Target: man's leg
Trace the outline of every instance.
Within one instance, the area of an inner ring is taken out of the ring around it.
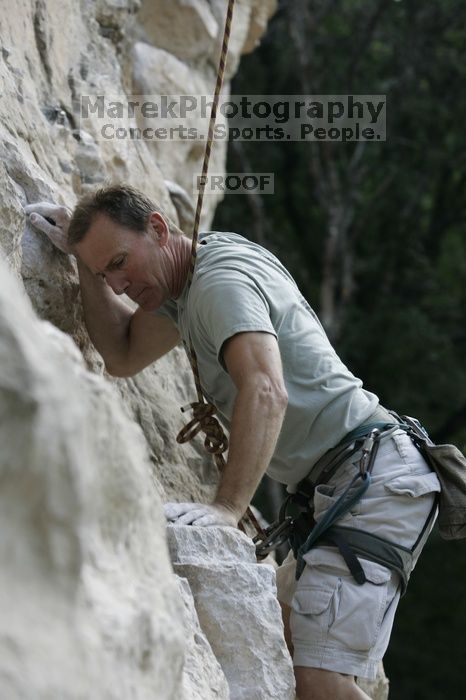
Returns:
[[[306,554],[306,567],[297,586],[293,586],[293,595],[285,597],[286,604],[291,604],[291,625],[289,625],[290,607],[286,605],[284,618],[287,640],[292,629],[293,653],[299,700],[314,698],[368,698],[356,684],[354,676],[374,678],[380,661],[387,646],[399,597],[399,580],[397,575],[380,565],[363,559],[367,583],[358,587],[336,549],[325,547],[319,547]],[[415,542],[430,511],[438,485],[438,481],[405,434],[396,434],[381,447],[374,468],[371,486],[363,499],[341,524],[362,529],[408,547]],[[333,503],[354,473],[353,465],[345,465],[327,487],[317,489],[315,501],[316,516],[320,517]]]
[[[354,677],[321,669],[302,667],[294,667],[298,700],[370,700],[368,696],[356,685]],[[280,602],[282,613],[285,639],[291,656],[293,656],[293,647],[289,622],[291,607],[284,603]]]
[[[350,676],[335,672],[322,669],[295,666],[296,690],[298,700],[370,700],[369,696],[360,689],[356,684],[354,676]]]

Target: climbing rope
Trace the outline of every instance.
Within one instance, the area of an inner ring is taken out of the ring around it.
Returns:
[[[223,454],[228,448],[228,439],[215,416],[216,408],[211,403],[206,401],[203,393],[196,354],[190,337],[189,357],[195,383],[197,395],[197,401],[181,408],[182,412],[193,410],[193,419],[178,433],[177,440],[181,444],[189,441],[201,431],[205,434],[204,447],[213,456],[220,472],[225,466],[225,460]],[[191,286],[196,263],[200,220],[214,133],[218,104],[223,82],[235,0],[229,0],[225,22],[224,32],[214,95],[210,117],[208,133],[201,176],[193,229],[190,265],[187,280],[187,294]],[[244,520],[249,518],[260,537],[265,536],[249,506],[239,525],[240,529],[244,530]]]

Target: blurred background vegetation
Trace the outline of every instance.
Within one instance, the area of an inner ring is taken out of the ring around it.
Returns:
[[[387,137],[385,142],[230,142],[227,168],[231,172],[274,172],[275,195],[226,196],[217,211],[213,229],[236,231],[272,250],[285,264],[320,317],[340,356],[388,408],[419,417],[437,442],[452,442],[466,449],[466,140],[464,120],[466,113],[466,4],[461,0],[314,0],[282,0],[259,49],[243,58],[231,94],[387,95]],[[462,590],[466,572],[466,542],[443,542],[434,532],[402,602],[385,664],[391,683],[391,698],[398,700],[455,700],[466,696],[461,660],[466,649],[466,607]],[[276,503],[264,502],[265,484],[257,500],[270,519],[275,518]]]

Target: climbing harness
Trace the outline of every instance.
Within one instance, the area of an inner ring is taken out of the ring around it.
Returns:
[[[205,434],[204,446],[209,453],[213,455],[218,468],[221,472],[226,464],[223,454],[228,448],[228,439],[215,416],[216,410],[215,406],[205,400],[201,382],[196,354],[190,337],[188,355],[193,373],[198,400],[180,408],[182,412],[193,410],[193,419],[178,433],[177,442],[182,443],[188,442],[201,431]],[[199,189],[192,236],[191,257],[187,280],[187,294],[191,286],[196,263],[200,220],[214,133],[216,119],[220,94],[222,88],[232,21],[235,0],[228,0],[223,39],[211,112],[210,116],[208,133],[201,176],[199,182]],[[244,530],[244,521],[249,520],[260,536],[263,531],[249,507],[238,526]]]
[[[361,585],[367,580],[358,557],[378,563],[398,573],[400,577],[402,594],[404,594],[414,564],[434,521],[439,501],[437,496],[413,548],[408,548],[358,529],[335,524],[354,507],[370,486],[372,470],[380,443],[390,437],[395,431],[402,429],[408,434],[419,449],[422,441],[428,439],[427,434],[416,420],[383,411],[391,420],[362,425],[347,435],[338,445],[323,456],[315,465],[308,476],[298,484],[294,492],[289,494],[281,508],[278,520],[265,530],[265,538],[255,537],[257,555],[260,559],[288,539],[297,561],[296,578],[300,577],[305,565],[304,556],[313,546],[332,545],[338,548],[356,582]],[[362,453],[358,465],[358,471],[343,492],[317,523],[313,520],[312,499],[316,486],[328,483],[342,463],[358,452]],[[298,515],[288,515],[289,506],[297,507]]]
[[[337,446],[324,454],[312,468],[310,473],[294,488],[288,487],[288,495],[281,507],[278,519],[264,531],[264,537],[255,536],[256,550],[257,557],[262,559],[288,539],[294,549],[298,549],[297,542],[302,542],[308,538],[310,530],[316,525],[310,505],[316,486],[327,483],[343,463],[361,449],[361,456],[359,471],[347,489],[348,493],[360,477],[362,483],[359,488],[362,497],[370,482],[370,474],[377,451],[380,437],[389,428],[391,433],[395,428],[393,423],[380,421],[360,426],[344,437]],[[340,498],[343,502],[348,496],[346,490]],[[298,511],[293,515],[287,515],[291,509]],[[384,410],[382,414],[391,417]],[[341,507],[338,501],[335,506]]]

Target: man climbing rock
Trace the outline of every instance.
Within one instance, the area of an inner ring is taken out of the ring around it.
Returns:
[[[386,650],[399,597],[433,523],[438,480],[404,431],[338,358],[316,316],[281,263],[270,252],[234,233],[201,234],[193,280],[188,294],[187,280],[192,242],[168,220],[159,207],[133,188],[116,186],[84,196],[70,217],[64,208],[42,203],[26,207],[32,224],[48,236],[54,245],[77,259],[85,321],[92,342],[103,357],[108,373],[119,377],[132,376],[173,348],[181,339],[187,349],[191,341],[197,355],[201,382],[207,399],[213,403],[230,431],[230,449],[213,503],[167,503],[166,518],[179,524],[237,526],[265,472],[294,491],[311,485],[315,521],[321,524],[338,510],[337,530],[358,542],[358,558],[336,537],[300,549],[300,577],[295,580],[296,560],[290,556],[277,575],[287,639],[292,650],[299,698],[335,700],[369,697],[355,684],[355,677],[375,678],[377,666]],[[408,570],[381,562],[374,548],[379,543],[390,543],[389,554],[408,552]],[[355,435],[362,436],[362,448],[352,453],[343,446],[354,443]],[[140,307],[135,312],[120,297],[124,293]],[[360,537],[373,537],[361,550]],[[356,490],[359,497],[343,500]]]

